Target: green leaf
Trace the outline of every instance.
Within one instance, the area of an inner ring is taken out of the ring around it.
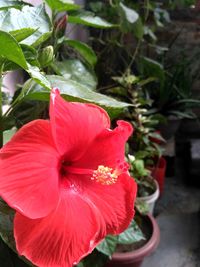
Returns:
[[[119,5],[123,11],[126,19],[130,24],[134,24],[139,18],[139,17],[138,13],[134,10],[125,6],[124,4],[120,3],[120,5]]]
[[[140,159],[136,159],[132,164],[137,173],[135,174],[139,174],[137,176],[139,175],[140,177],[147,176],[148,174],[148,172],[145,168],[144,164],[144,160]]]
[[[88,63],[92,66],[94,67],[94,66],[97,62],[97,58],[95,53],[91,47],[90,47],[86,44],[77,40],[73,40],[65,39],[65,43],[75,49],[85,60]]]
[[[140,242],[138,241],[144,240],[146,239],[141,230],[137,224],[133,219],[129,227],[123,232],[119,235],[118,239],[118,243],[121,244],[126,244],[126,245],[135,243],[136,242]]]
[[[44,75],[44,74],[41,73],[38,67],[30,65],[29,63],[28,65],[29,67],[27,71],[28,71],[29,75],[40,85],[50,90],[51,88],[50,82],[47,79]]]
[[[136,210],[141,214],[144,215],[148,214],[149,210],[149,205],[147,204],[148,203],[138,198],[136,198],[135,205]]]
[[[43,5],[40,5],[36,7],[29,6],[25,6],[20,10],[13,8],[6,10],[0,10],[0,30],[8,32],[15,37],[16,34],[21,36],[26,35],[28,31],[29,35],[30,36],[22,41],[24,44],[33,45],[38,45],[44,41],[50,36],[52,28],[49,17],[48,16]],[[32,31],[32,35],[30,35],[31,29]]]
[[[113,236],[109,235],[95,248],[99,251],[104,254],[108,256],[112,256],[112,255],[114,252],[115,251],[118,239],[118,237],[117,236]]]
[[[11,31],[10,34],[19,42],[23,41],[25,39],[30,36],[35,32],[38,30],[35,29],[27,28],[23,28],[23,30],[19,30]]]
[[[177,117],[178,118],[183,119],[181,118],[195,119],[197,118],[196,114],[192,113],[194,112],[188,111],[186,110],[182,112],[182,111],[173,110],[169,110],[168,113],[171,115],[173,115]]]
[[[57,75],[61,75],[66,78],[74,81],[78,83],[82,86],[82,85],[88,88],[88,89],[95,90],[97,85],[97,80],[95,74],[86,67],[83,63],[78,60],[74,59],[70,60],[68,60],[61,62],[54,62],[52,65],[53,68]]]
[[[75,10],[79,9],[80,7],[78,4],[77,6],[73,0],[45,0],[45,1],[49,6],[52,10],[56,10],[60,12],[64,11]]]
[[[152,59],[146,57],[142,57],[140,61],[140,63],[141,73],[142,71],[144,75],[150,77],[154,77],[158,79],[161,84],[163,84],[165,78],[165,74],[163,66],[158,62]]]
[[[124,4],[120,3],[119,8],[119,13],[121,17],[121,24],[120,26],[122,31],[126,33],[131,32],[133,32],[135,36],[139,39],[140,39],[143,37],[144,31],[143,25],[141,19],[136,11],[130,8],[125,6]]]
[[[11,61],[17,64],[23,68],[24,69],[28,69],[27,63],[21,48],[17,41],[13,38],[10,34],[3,31],[0,31],[0,48],[1,46],[0,53],[0,58],[2,57]]]
[[[12,128],[14,129],[4,131],[3,134],[3,142],[4,146],[9,140],[10,142],[10,140],[15,133],[16,133],[17,129],[16,128]]]
[[[114,25],[97,16],[95,16],[95,14],[91,12],[85,11],[81,11],[77,12],[74,12],[69,14],[68,19],[69,22],[72,23],[76,24],[80,24],[97,28],[109,28],[117,26],[115,25]]]
[[[165,139],[161,136],[162,135],[156,132],[151,132],[151,134],[150,132],[148,136],[152,138],[154,138],[159,141],[165,143],[166,142]]]
[[[200,100],[198,99],[193,99],[188,98],[184,99],[181,99],[176,101],[175,103],[176,105],[179,104],[188,104],[188,106],[197,107],[199,107],[200,105]]]
[[[121,113],[122,113],[124,109],[131,105],[130,104],[118,101],[110,97],[97,93],[78,83],[70,79],[67,79],[61,76],[50,75],[46,78],[51,82],[51,87],[58,87],[62,95],[66,100],[70,101],[83,102],[87,102],[96,104],[106,109],[112,118],[117,117]],[[22,90],[21,95],[21,99],[42,100],[49,101],[50,90],[42,87],[38,84],[31,80],[28,80],[25,84]]]
[[[135,37],[139,38],[137,39],[142,39],[143,35],[144,35],[144,31],[143,24],[141,18],[139,18],[134,24],[132,30],[133,34],[134,32]]]
[[[20,45],[21,47],[27,62],[31,65],[37,66],[39,67],[40,65],[37,59],[38,55],[37,51],[34,47],[23,44]]]
[[[1,0],[0,3],[0,9],[4,9],[13,7],[14,8],[19,8],[23,6],[24,5],[26,4],[22,1],[20,1],[14,0],[16,1],[8,0]]]

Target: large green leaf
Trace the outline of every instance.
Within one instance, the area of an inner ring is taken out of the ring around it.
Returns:
[[[61,62],[55,62],[52,66],[57,75],[61,75],[68,79],[69,79],[78,83],[82,86],[83,85],[89,89],[95,90],[97,85],[97,80],[95,74],[91,71],[82,63],[78,60],[74,59],[70,60],[68,60]]]
[[[64,98],[69,101],[86,102],[93,103],[103,107],[105,109],[106,109],[112,118],[117,116],[126,108],[131,105],[130,104],[118,101],[110,97],[97,93],[78,83],[70,79],[60,76],[52,75],[47,76],[47,77],[51,84],[51,87],[57,87],[60,91]],[[45,101],[49,101],[50,90],[46,88],[46,89],[37,84],[32,80],[28,80],[25,84],[22,90],[21,95],[21,99],[41,100]]]
[[[13,38],[10,34],[3,31],[0,31],[0,48],[1,46],[0,53],[0,58],[4,58],[17,64],[23,68],[24,69],[28,69],[27,63],[21,48],[17,41]]]
[[[113,236],[109,235],[95,248],[99,251],[104,254],[108,256],[112,256],[112,255],[114,252],[116,248],[118,238],[117,236]]]
[[[79,12],[74,12],[69,14],[68,19],[69,22],[71,23],[80,24],[97,28],[110,28],[116,26],[95,15],[94,13],[86,11],[77,11]]]
[[[24,35],[26,38],[27,31],[31,31],[32,29],[32,35],[31,35],[27,38],[23,40],[23,43],[30,45],[37,45],[44,41],[50,36],[52,28],[49,18],[45,11],[45,9],[43,5],[39,5],[41,6],[33,7],[29,6],[25,6],[20,10],[13,8],[11,8],[7,10],[1,10],[0,13],[0,30],[2,30],[8,32],[12,35],[13,33],[14,37],[16,34],[22,36]],[[26,30],[29,29],[31,30]]]
[[[34,48],[34,47],[23,44],[20,44],[20,46],[26,60],[26,62],[32,65],[37,66],[38,66],[39,68],[40,64],[37,59],[38,55],[37,51]],[[11,71],[16,70],[20,68],[20,66],[13,62],[14,61],[11,61],[2,57],[0,57],[0,65],[4,64],[3,68],[4,72],[9,71]],[[27,68],[28,70],[28,65]]]
[[[0,31],[0,48],[1,46],[0,53],[0,63],[3,64],[5,58],[5,61],[8,60],[15,63],[27,71],[32,78],[38,83],[42,86],[47,88],[50,89],[50,84],[46,77],[42,74],[37,66],[33,66],[28,63],[19,44],[17,42],[10,34],[2,31]],[[35,50],[33,48],[29,47],[29,52],[33,50]],[[24,47],[28,48],[28,45]]]
[[[13,7],[15,8],[19,8],[23,6],[24,5],[26,4],[22,1],[18,0],[13,0],[15,1],[11,0],[1,0],[0,3],[0,9],[4,9]]]
[[[80,8],[80,6],[75,4],[73,0],[45,0],[45,1],[49,6],[52,10],[56,10],[60,12],[63,11],[76,10]]]
[[[128,228],[123,232],[119,235],[118,239],[118,243],[121,244],[132,244],[139,241],[144,240],[146,239],[141,230],[135,221],[133,220]]]
[[[90,47],[86,44],[77,40],[73,40],[65,39],[65,43],[75,49],[84,59],[84,60],[92,66],[94,66],[96,64],[97,60],[97,58],[95,53],[91,47]]]

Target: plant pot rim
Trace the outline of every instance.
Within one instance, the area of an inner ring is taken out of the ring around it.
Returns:
[[[152,194],[147,196],[141,197],[137,197],[138,200],[139,198],[139,200],[151,203],[156,201],[158,198],[160,193],[159,186],[158,182],[153,178],[148,177],[150,178],[148,179],[151,179],[155,186],[155,192]]]
[[[121,261],[132,262],[134,257],[134,261],[138,261],[143,259],[145,257],[152,253],[157,247],[160,241],[160,230],[158,225],[154,217],[149,213],[144,217],[151,223],[152,230],[152,234],[151,237],[145,245],[133,251],[127,252],[117,252],[113,254],[112,259],[114,261]]]

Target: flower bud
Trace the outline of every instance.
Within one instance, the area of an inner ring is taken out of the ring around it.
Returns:
[[[52,61],[53,61],[54,55],[54,51],[52,46],[48,46],[44,48],[39,52],[39,54],[38,59],[41,66],[41,67],[45,67],[49,66]]]

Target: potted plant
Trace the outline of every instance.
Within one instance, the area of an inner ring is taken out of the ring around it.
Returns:
[[[176,60],[172,60],[167,58],[167,53],[163,54],[162,60],[165,65],[160,64],[160,62],[154,61],[147,58],[143,58],[140,63],[140,71],[144,79],[150,75],[156,79],[148,84],[144,89],[152,101],[152,105],[150,111],[149,109],[149,114],[158,114],[156,115],[160,122],[157,128],[161,133],[163,137],[167,140],[171,139],[175,134],[179,127],[182,119],[196,119],[195,109],[200,107],[200,100],[194,98],[192,90],[192,86],[194,82],[198,76],[198,67],[192,69],[194,60],[186,60],[185,54],[181,52],[175,56]]]
[[[140,267],[145,257],[148,257],[157,247],[159,243],[160,239],[160,233],[159,228],[156,221],[152,215],[149,214],[141,218],[141,227],[146,229],[145,231],[143,230],[145,233],[146,238],[145,236],[146,242],[145,240],[141,240],[137,242],[130,244],[128,244],[128,242],[124,245],[125,242],[121,241],[123,244],[118,243],[117,251],[113,254],[111,260],[104,266],[107,267],[119,267],[117,266],[126,267]],[[120,237],[119,235],[119,239],[120,241]],[[123,237],[122,235],[121,240]]]
[[[105,267],[140,267],[145,257],[149,256],[157,247],[159,243],[160,239],[160,231],[157,223],[154,217],[150,214],[143,215],[137,212],[136,213],[135,218],[124,232],[117,236],[107,236],[96,248],[90,255],[83,259],[77,267],[88,267],[92,266]]]
[[[122,115],[125,119],[130,121],[134,128],[134,134],[131,138],[128,143],[129,144],[127,153],[134,156],[136,160],[134,163],[138,164],[138,168],[144,169],[144,173],[136,171],[136,174],[133,174],[133,177],[139,177],[150,176],[156,179],[159,185],[159,188],[162,193],[164,186],[164,181],[166,166],[166,162],[162,155],[164,150],[163,145],[166,142],[159,131],[156,130],[159,123],[158,115],[150,115],[149,112],[152,108],[152,103],[144,93],[144,89],[146,85],[152,81],[151,79],[143,80],[138,77],[134,75],[128,70],[123,76],[117,77],[113,77],[114,81],[119,84],[114,87],[107,90],[111,95],[117,97],[122,100],[131,103],[131,105],[127,111],[127,112]],[[147,168],[151,173],[147,174]]]
[[[132,155],[128,155],[128,161],[130,165],[130,172],[132,176],[136,181],[138,186],[137,197],[136,206],[138,210],[143,211],[144,209],[144,205],[146,205],[146,209],[152,214],[153,214],[155,204],[160,194],[158,182],[151,176],[151,172],[150,170],[145,168],[143,159],[138,159],[136,158]]]

